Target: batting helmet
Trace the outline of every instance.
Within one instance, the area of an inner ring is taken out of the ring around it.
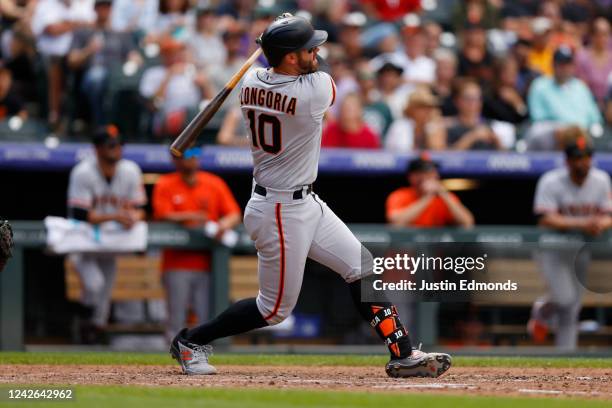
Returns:
[[[287,13],[283,15],[269,25],[257,41],[261,46],[266,57],[270,65],[274,67],[279,65],[285,55],[289,53],[303,49],[310,49],[318,46],[324,43],[327,39],[328,35],[326,31],[320,30],[314,30],[310,22],[301,17],[293,16]]]

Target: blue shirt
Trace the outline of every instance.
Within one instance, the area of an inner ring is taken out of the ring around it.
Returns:
[[[528,96],[528,104],[531,120],[535,122],[542,121],[553,121],[565,124],[578,125],[584,128],[588,128],[595,123],[602,123],[602,118],[592,94],[588,88],[580,79],[572,78],[561,86],[551,77],[541,76],[533,81]]]

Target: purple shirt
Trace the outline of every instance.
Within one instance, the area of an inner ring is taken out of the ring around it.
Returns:
[[[578,53],[576,60],[577,76],[583,80],[591,90],[599,104],[603,103],[605,97],[607,93],[608,85],[608,77],[612,71],[612,52],[608,51],[607,59],[601,65],[601,61],[596,61],[592,53],[591,49],[587,48]]]

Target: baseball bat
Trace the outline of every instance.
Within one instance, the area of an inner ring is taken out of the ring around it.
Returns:
[[[185,150],[192,146],[198,136],[224,102],[227,97],[235,87],[247,71],[253,64],[261,54],[262,49],[258,48],[248,59],[240,69],[232,77],[225,85],[223,89],[218,93],[204,109],[197,114],[174,141],[170,148],[171,154],[176,157],[182,157]]]

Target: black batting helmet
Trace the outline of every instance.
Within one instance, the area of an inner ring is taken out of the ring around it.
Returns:
[[[268,26],[262,35],[256,40],[260,44],[269,63],[273,67],[278,66],[286,54],[303,49],[310,49],[318,46],[324,43],[327,39],[328,35],[326,31],[320,30],[314,30],[310,22],[304,18],[285,13]]]

